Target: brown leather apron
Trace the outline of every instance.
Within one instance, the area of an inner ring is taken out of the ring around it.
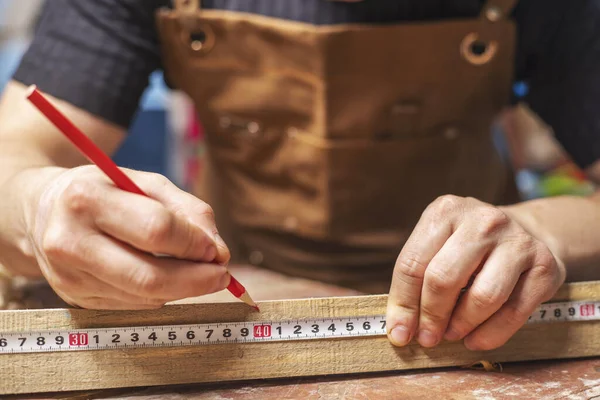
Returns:
[[[166,73],[170,84],[188,94],[195,101],[200,118],[206,129],[210,167],[194,192],[214,207],[221,233],[231,247],[236,261],[248,261],[284,272],[374,292],[387,292],[395,259],[423,210],[438,196],[448,194],[474,197],[493,204],[503,203],[514,189],[508,170],[495,150],[490,132],[491,121],[508,102],[513,75],[515,25],[508,17],[517,0],[489,0],[478,18],[392,25],[348,25],[318,26],[239,12],[200,9],[198,0],[178,0],[173,10],[161,10],[157,17]]]

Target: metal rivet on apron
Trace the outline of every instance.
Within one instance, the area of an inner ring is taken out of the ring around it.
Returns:
[[[288,137],[293,138],[295,138],[298,134],[298,129],[294,127],[290,127],[287,129],[287,133]]]
[[[284,219],[284,227],[289,230],[295,230],[298,226],[298,220],[297,218],[293,216],[289,216]]]
[[[187,46],[189,46],[190,51],[195,55],[203,55],[209,52],[214,47],[216,39],[213,29],[206,23],[199,22],[196,18],[189,20],[183,19],[186,29],[182,29],[182,39]]]
[[[190,45],[193,51],[201,51],[204,44],[202,40],[194,39],[193,35],[191,38],[192,40]]]
[[[485,42],[479,39],[479,35],[476,33],[469,33],[463,40],[460,47],[461,54],[465,60],[474,65],[483,65],[491,61],[497,52],[498,48],[498,43],[494,41],[489,42]]]
[[[242,119],[233,117],[225,116],[221,116],[219,119],[219,126],[223,129],[228,129],[232,128],[238,131],[242,132],[246,132],[250,134],[250,136],[255,137],[259,134],[261,130],[261,126],[258,122],[254,121],[249,121]]]
[[[260,125],[256,122],[252,121],[247,124],[247,128],[248,132],[254,135],[258,134],[260,131]]]
[[[500,20],[502,17],[502,11],[497,7],[495,6],[491,6],[486,9],[485,14],[488,20],[492,22],[496,22]]]
[[[261,265],[264,259],[263,253],[255,250],[256,251],[252,251],[249,255],[249,261],[251,265],[257,266]]]
[[[449,140],[453,140],[457,138],[459,135],[459,129],[452,127],[444,130],[444,137]]]

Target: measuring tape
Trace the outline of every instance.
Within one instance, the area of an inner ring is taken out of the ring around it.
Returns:
[[[373,316],[257,322],[243,322],[129,327],[71,330],[58,330],[30,332],[0,333],[0,354],[49,352],[167,347],[223,344],[232,343],[249,343],[300,340],[333,339],[386,335],[386,323],[384,315]],[[541,305],[529,319],[528,323],[592,321],[600,320],[600,301],[594,302],[572,302],[550,303]]]

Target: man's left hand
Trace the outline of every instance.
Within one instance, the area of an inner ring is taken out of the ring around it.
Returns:
[[[472,350],[490,350],[502,345],[527,322],[528,318],[541,303],[549,300],[565,280],[565,267],[551,252],[546,245],[532,236],[505,212],[498,208],[474,199],[451,196],[443,196],[434,201],[425,211],[397,259],[388,303],[387,316],[388,335],[392,343],[398,346],[406,345],[415,337],[422,347],[435,347],[443,338],[450,341],[464,340],[465,347]]]

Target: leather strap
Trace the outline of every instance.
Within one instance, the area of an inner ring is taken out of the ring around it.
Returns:
[[[510,17],[512,11],[515,7],[519,0],[487,0],[484,5],[482,9],[482,17],[488,19],[492,21],[496,21],[502,19],[506,19]]]
[[[194,31],[196,26],[197,18],[198,13],[201,11],[201,0],[171,0],[173,7],[179,18],[181,24],[189,31]]]
[[[201,0],[172,0],[173,8],[185,14],[192,14],[196,12],[201,9]]]

